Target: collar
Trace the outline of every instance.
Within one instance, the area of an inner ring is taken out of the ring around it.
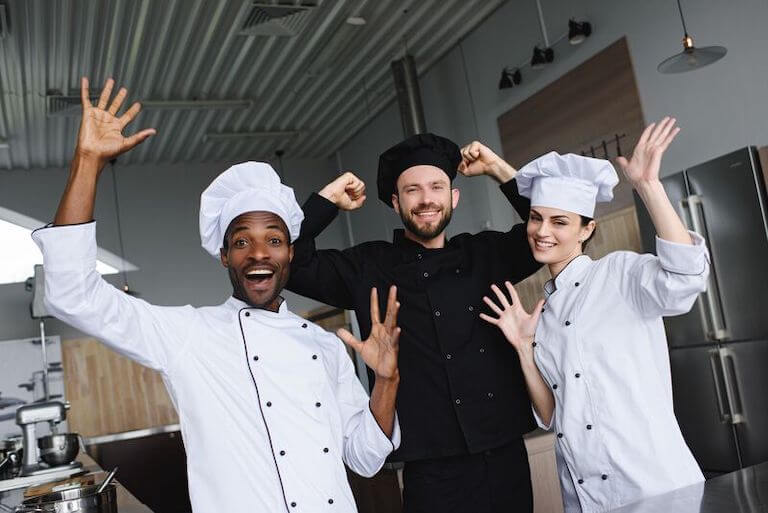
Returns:
[[[238,311],[246,309],[257,312],[266,316],[281,317],[285,316],[290,313],[286,300],[281,296],[282,301],[277,312],[272,312],[267,310],[254,307],[232,296],[230,296],[224,304],[231,309]]]
[[[570,261],[562,271],[558,274],[556,278],[548,280],[544,285],[544,290],[548,297],[556,291],[563,288],[574,286],[584,275],[593,260],[587,254],[582,254]]]
[[[413,240],[406,237],[404,229],[400,228],[393,231],[393,245],[404,248],[407,248],[422,251],[439,251],[447,248],[450,243],[450,239],[446,236],[445,246],[441,248],[428,248]]]

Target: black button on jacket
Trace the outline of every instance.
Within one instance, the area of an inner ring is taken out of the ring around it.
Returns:
[[[506,280],[516,283],[538,270],[539,266],[532,257],[526,238],[525,224],[517,224],[508,232],[484,231],[477,234],[460,234],[448,240],[444,248],[428,249],[404,237],[404,230],[395,230],[393,242],[378,241],[364,243],[345,250],[316,250],[314,239],[337,216],[338,208],[315,193],[303,205],[305,217],[295,248],[288,290],[334,306],[355,311],[364,339],[370,332],[370,289],[378,287],[381,312],[385,311],[387,292],[390,285],[397,284],[400,307],[398,323],[401,328],[399,362],[400,382],[397,400],[397,409],[402,435],[401,446],[389,459],[406,461],[479,452],[509,443],[535,427],[528,395],[516,353],[497,328],[478,318],[481,311],[489,312],[481,297],[489,295],[492,282],[501,285]],[[529,201],[517,193],[516,181],[501,185],[501,190],[524,219],[528,217]]]

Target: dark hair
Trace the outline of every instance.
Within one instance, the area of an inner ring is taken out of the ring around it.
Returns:
[[[588,244],[594,236],[597,230],[597,227],[595,227],[590,235],[587,239],[582,242],[582,251],[585,251]],[[584,227],[588,225],[589,223],[593,221],[593,218],[587,217],[580,214],[581,222],[581,226]]]

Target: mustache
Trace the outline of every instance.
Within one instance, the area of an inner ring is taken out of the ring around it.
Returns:
[[[280,266],[271,261],[258,260],[254,258],[250,257],[239,267],[239,271],[246,271],[252,268],[257,267],[264,268],[268,268],[275,272],[279,270]]]
[[[431,203],[433,204],[423,204],[419,205],[410,211],[414,214],[417,214],[426,211],[434,210],[437,211],[442,211],[443,207],[442,205]]]

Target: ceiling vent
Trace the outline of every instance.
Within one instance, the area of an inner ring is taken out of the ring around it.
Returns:
[[[304,3],[298,5],[288,4],[276,4],[261,2],[253,2],[239,33],[240,35],[259,36],[293,37],[303,30],[309,17],[309,12],[318,4]]]
[[[81,113],[81,97],[72,95],[68,96],[60,94],[49,94],[46,97],[46,113],[48,117],[62,117],[76,116]],[[91,103],[98,104],[100,93],[94,94],[92,93],[90,97]]]
[[[0,4],[0,40],[1,40],[7,37],[9,32],[8,11],[8,7],[4,4]]]

